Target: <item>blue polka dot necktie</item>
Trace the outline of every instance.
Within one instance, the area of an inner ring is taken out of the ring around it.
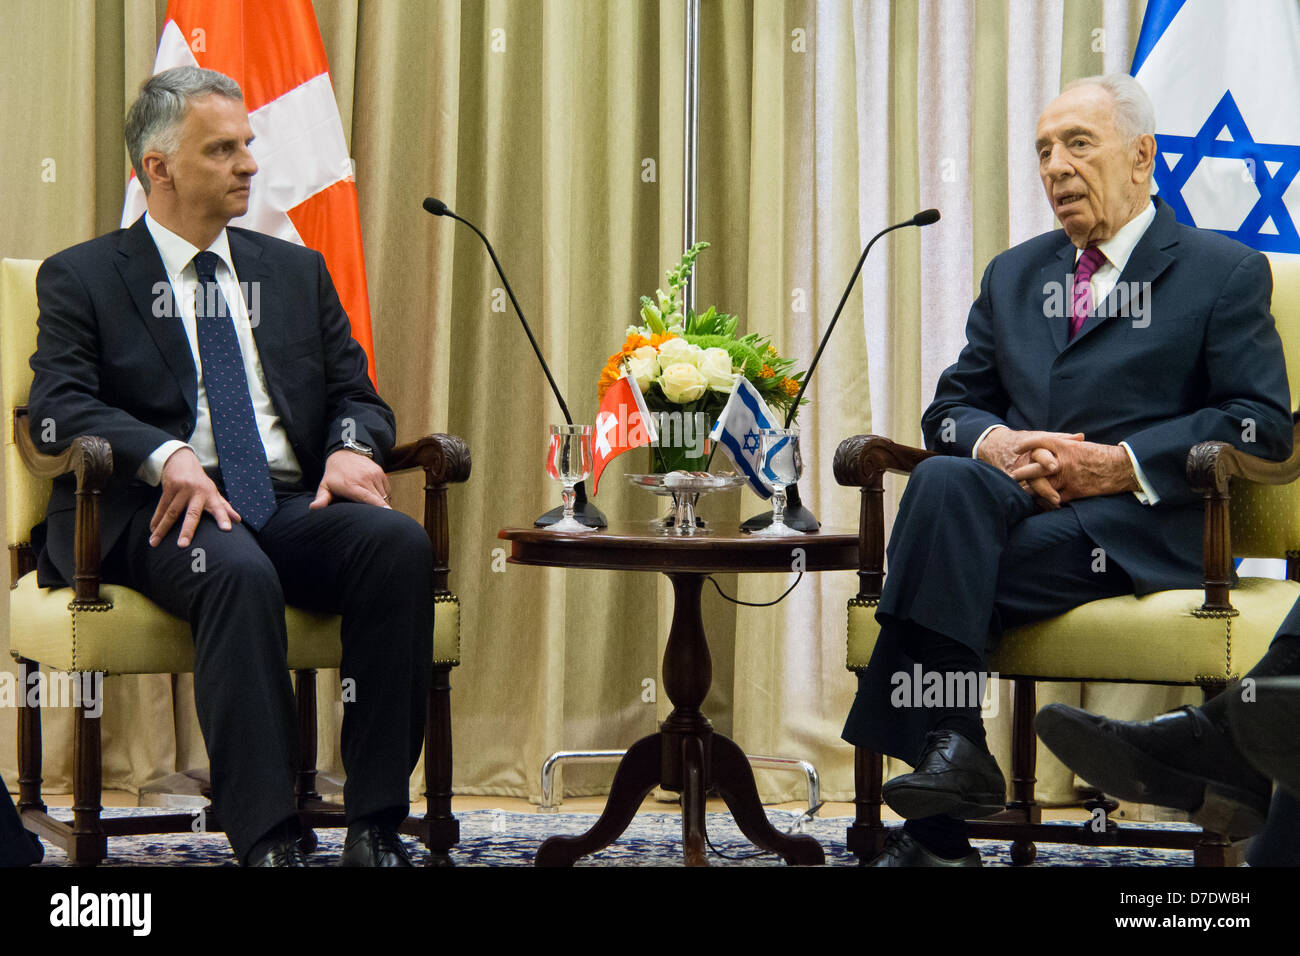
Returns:
[[[221,260],[214,252],[202,251],[193,259],[198,279],[195,301],[197,336],[203,379],[226,498],[239,514],[242,522],[256,531],[261,529],[276,509],[268,462],[255,419],[247,378],[230,308],[216,280],[216,267]]]

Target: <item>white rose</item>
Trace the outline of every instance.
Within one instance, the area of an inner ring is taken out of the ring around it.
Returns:
[[[696,366],[687,362],[679,362],[665,368],[659,381],[660,387],[669,401],[679,404],[685,404],[694,401],[702,396],[707,388],[707,381]]]
[[[704,350],[699,363],[699,370],[706,380],[709,387],[715,390],[728,392],[734,387],[735,379],[730,355],[725,349],[717,347]]]
[[[644,392],[649,388],[660,371],[657,350],[652,346],[647,345],[634,350],[628,358],[628,366],[630,375],[635,379],[640,389]]]
[[[703,350],[681,338],[672,338],[662,343],[659,347],[659,362],[661,367],[665,369],[674,364],[685,363],[698,367]]]

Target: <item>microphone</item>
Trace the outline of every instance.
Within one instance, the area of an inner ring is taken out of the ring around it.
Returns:
[[[442,201],[433,197],[426,197],[421,206],[432,215],[451,218],[467,225],[483,242],[511,301],[567,423],[572,425],[573,421],[568,407],[557,385],[489,240],[472,222],[456,214]],[[607,520],[601,512],[588,502],[585,491],[585,482],[579,482],[575,487],[574,516],[577,521],[590,527],[603,528],[607,526]],[[557,507],[538,518],[533,524],[538,527],[544,527],[558,522],[563,516],[563,507]]]
[[[932,208],[920,212],[909,219],[881,230],[868,243],[861,256],[845,290],[786,417],[784,428],[790,427],[803,396],[860,272],[872,247],[878,239],[892,231],[909,226],[923,227],[941,219],[939,210]],[[797,484],[789,486],[787,493],[787,507],[784,519],[787,525],[799,531],[810,532],[818,529],[820,524],[812,513],[803,506],[799,497]],[[742,529],[752,531],[771,525],[772,515],[771,511],[751,517],[741,525]]]
[[[566,403],[563,398],[522,311],[491,244],[484,234],[474,224],[453,212],[444,202],[433,197],[427,197],[422,204],[425,210],[435,216],[445,216],[463,223],[475,232],[485,245],[498,274],[502,280],[505,288],[519,318],[530,343],[539,361],[567,423],[572,425],[573,421]]]
[[[809,382],[839,318],[843,308],[870,251],[875,242],[883,236],[892,231],[909,226],[921,227],[932,224],[940,219],[940,211],[932,208],[918,213],[908,220],[895,224],[880,231],[869,242],[863,252],[836,309],[832,319],[821,341],[794,401],[787,414],[785,428],[790,427]]]

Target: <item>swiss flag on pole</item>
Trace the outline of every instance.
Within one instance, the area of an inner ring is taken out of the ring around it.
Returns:
[[[600,477],[607,463],[620,454],[635,447],[651,444],[656,439],[654,422],[646,408],[642,394],[634,378],[625,374],[605,394],[597,414],[593,438],[593,495],[597,493]]]
[[[253,181],[249,211],[231,223],[317,249],[323,256],[351,325],[352,335],[366,352],[371,380],[376,381],[371,325],[355,181],[311,0],[170,0],[155,60],[154,73],[179,66],[197,66],[222,72],[240,84],[255,138],[250,148],[260,168]],[[133,174],[127,189],[121,226],[129,226],[145,212],[145,196]]]

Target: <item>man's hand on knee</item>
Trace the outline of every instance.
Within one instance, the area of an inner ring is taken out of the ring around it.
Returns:
[[[1056,495],[1056,505],[1083,498],[1135,491],[1140,489],[1127,452],[1119,446],[1082,441],[1082,435],[1062,438],[1051,433],[1041,433],[1035,438],[1024,438],[1014,447],[1030,459],[1010,473],[1017,481],[1046,482]],[[1044,465],[1050,459],[1054,464],[1054,469]]]
[[[327,460],[324,474],[315,498],[309,506],[309,510],[317,510],[326,506],[336,499],[342,499],[371,504],[390,509],[390,486],[388,477],[381,467],[366,456],[342,449],[331,454]]]
[[[241,520],[239,515],[222,495],[203,469],[192,449],[185,447],[177,450],[166,460],[161,477],[162,494],[150,523],[150,545],[157,547],[179,516],[184,515],[177,543],[182,548],[190,544],[201,517],[205,511],[211,514],[223,532],[231,530],[233,523]]]

